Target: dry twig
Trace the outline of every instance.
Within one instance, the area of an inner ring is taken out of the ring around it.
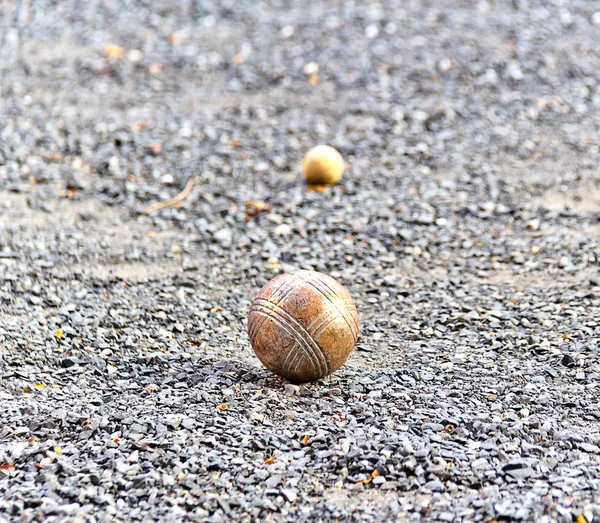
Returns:
[[[181,192],[171,199],[162,202],[158,202],[150,205],[143,211],[143,214],[149,214],[156,211],[169,207],[177,207],[181,205],[184,200],[188,197],[192,190],[193,186],[197,180],[197,176],[192,176],[187,183],[185,187]]]

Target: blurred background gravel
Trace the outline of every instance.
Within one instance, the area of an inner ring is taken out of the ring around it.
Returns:
[[[3,0],[0,6],[0,519],[25,521],[232,520],[486,521],[510,518],[535,521],[595,521],[600,517],[599,376],[600,138],[600,6],[591,1],[312,1],[60,2]],[[348,364],[329,379],[297,388],[263,371],[249,347],[244,327],[250,303],[260,286],[280,272],[302,268],[318,269],[339,279],[355,296],[362,322],[361,339]],[[322,193],[308,191],[301,181],[300,162],[305,150],[319,142],[336,146],[349,164],[342,183]],[[143,215],[146,206],[175,197],[194,175],[196,182],[182,206]]]

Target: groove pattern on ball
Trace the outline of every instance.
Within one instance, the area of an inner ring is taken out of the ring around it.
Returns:
[[[293,274],[283,274],[270,281],[261,291],[251,306],[248,321],[248,333],[251,344],[258,358],[269,369],[287,379],[299,382],[314,380],[327,375],[341,367],[355,346],[359,336],[358,314],[354,303],[347,290],[330,276],[313,271],[300,271]]]

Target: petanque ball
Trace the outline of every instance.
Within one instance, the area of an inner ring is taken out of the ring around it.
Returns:
[[[344,160],[340,153],[333,147],[326,145],[319,145],[310,149],[306,154],[303,161],[303,169],[306,182],[310,185],[332,185],[337,183],[341,178],[344,171]]]
[[[248,335],[255,354],[267,369],[292,382],[305,382],[319,379],[339,369],[345,362],[356,344],[359,333],[359,320],[355,304],[347,290],[332,277],[315,271],[303,270],[298,272],[279,275],[265,285],[251,305],[248,321]]]

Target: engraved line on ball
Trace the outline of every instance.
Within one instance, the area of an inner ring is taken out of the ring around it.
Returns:
[[[327,359],[320,346],[316,342],[313,335],[300,322],[284,309],[278,306],[273,308],[271,303],[262,298],[257,298],[252,306],[261,305],[266,308],[279,315],[294,327],[296,332],[298,332],[305,340],[311,348],[312,352],[319,362],[319,366],[322,372],[324,367],[325,374],[329,374],[329,367]]]
[[[296,343],[296,345],[300,347],[301,351],[294,351],[293,349],[289,351],[287,356],[292,353],[304,354],[309,361],[316,373],[320,372],[318,365],[311,355],[307,350],[302,342],[301,337],[300,339],[292,329],[294,328],[288,329],[289,325],[283,322],[281,322],[279,318],[263,311],[255,310],[254,313],[272,320],[277,325],[290,335],[290,336]],[[282,371],[284,370],[286,361],[282,366]],[[270,312],[274,311],[269,310]]]
[[[307,330],[310,334],[313,339],[318,342],[317,334],[320,330],[323,325],[327,323],[329,319],[333,316],[334,318],[340,315],[336,307],[327,307],[308,327],[307,325]]]
[[[356,341],[358,338],[358,327],[354,321],[350,321],[344,312],[349,312],[342,299],[327,285],[321,280],[303,275],[301,278],[311,285],[335,306],[338,308],[341,315],[350,329],[350,330]]]
[[[257,298],[250,309],[256,312],[263,311],[268,311],[278,316],[283,321],[287,323],[304,341],[309,348],[319,364],[320,372],[328,373],[328,362],[322,350],[315,341],[311,335],[300,322],[284,309],[278,306],[274,306],[271,302],[262,298]]]
[[[298,282],[296,281],[287,281],[287,280],[282,283],[282,285],[275,290],[269,297],[267,301],[274,306],[280,306],[287,297],[297,288]],[[261,330],[263,326],[267,319],[263,319],[262,322],[257,323],[252,330],[253,332],[249,336],[251,343],[254,343],[257,333]]]
[[[285,359],[282,365],[282,373],[285,375],[290,376],[297,373],[302,360],[302,351],[294,350],[293,347],[289,349]]]
[[[284,309],[279,307],[275,307],[269,302],[261,298],[257,298],[250,309],[256,312],[262,311],[263,312],[267,311],[276,315],[293,329],[304,341],[310,349],[312,354],[316,359],[319,364],[320,371],[323,372],[328,373],[328,363],[321,349],[316,343],[310,334],[301,323],[300,323]]]
[[[340,318],[340,313],[339,315],[336,310],[336,314],[333,314],[328,320],[321,325],[318,331],[315,331],[314,335],[314,339],[318,342],[321,336],[326,332],[329,327],[333,324]]]
[[[320,321],[331,313],[331,309],[324,309],[306,328],[309,332],[315,324]]]
[[[343,301],[345,303],[346,307],[350,312],[353,318],[355,318],[355,319],[357,326],[359,322],[359,318],[357,309],[354,300],[350,297],[346,298],[344,298]]]
[[[285,280],[270,294],[269,300],[276,304],[280,303],[279,297],[287,291],[292,291],[290,290],[294,288],[293,284],[291,287],[285,288],[292,282]],[[262,321],[258,320],[250,325],[249,323],[249,337],[251,344],[254,344],[256,334],[262,327],[267,319],[263,319]]]
[[[284,360],[282,364],[282,373],[289,376],[292,375],[292,370],[294,374],[298,371],[302,358],[302,352],[294,349],[292,346],[288,351]]]
[[[298,345],[298,341],[292,337],[293,344],[288,350],[284,362],[282,363],[280,371],[283,376],[292,376],[290,369],[292,363],[295,362],[294,369],[293,368],[294,373],[297,371],[302,359],[307,359],[316,373],[317,370],[314,361],[310,358],[301,346],[299,351],[295,346]],[[293,361],[288,362],[291,355]],[[279,324],[269,316],[278,326]],[[257,314],[263,314],[265,313],[257,312]],[[289,331],[287,331],[289,335]]]
[[[262,303],[263,306],[274,310],[279,308],[290,293],[295,290],[296,286],[292,283],[285,291],[281,298],[274,301],[272,294],[269,299],[263,298],[255,298],[250,307],[250,313],[257,304]],[[262,321],[253,322],[252,327],[248,335],[251,343],[253,343],[267,320],[263,317]]]
[[[338,308],[340,313],[350,328],[356,340],[358,339],[358,328],[356,322],[352,321],[349,322],[347,316],[344,312],[350,312],[351,319],[354,320],[351,312],[346,305],[344,298],[340,298],[337,294],[335,290],[323,279],[319,278],[315,278],[315,280],[320,282],[329,292],[329,298],[333,303],[337,303]]]
[[[270,309],[265,309],[270,312],[264,312],[261,310],[252,310],[256,314],[261,315],[272,321],[280,327],[292,337],[297,342],[297,346],[301,349],[311,364],[315,372],[320,376],[323,376],[322,371],[316,360],[311,356],[310,349],[307,349],[305,340],[304,340],[299,336],[297,334],[290,325],[281,320],[281,317],[276,314],[268,314],[276,312]]]
[[[251,344],[253,344],[253,331],[255,330],[256,324],[253,322],[248,321],[248,334]],[[271,299],[272,298],[284,287],[285,287],[288,282],[284,279],[281,284],[275,290],[271,295]]]
[[[280,306],[287,297],[296,289],[298,282],[296,281],[286,281],[269,297],[267,301],[275,307]],[[252,324],[251,332],[249,332],[249,338],[252,345],[254,344],[257,335],[265,324],[266,319],[263,319]],[[275,296],[278,292],[280,296]]]
[[[342,298],[329,286],[319,278],[312,278],[312,275],[306,275],[306,278],[301,278],[305,281],[310,284],[327,299],[334,305],[329,310],[329,314],[333,314],[333,317],[326,315],[330,320],[325,319],[326,324],[321,323],[312,333],[313,338],[318,342],[321,335],[341,316],[342,318],[349,327],[355,343],[358,339],[358,323],[359,319],[354,302],[351,297]],[[350,322],[344,311],[350,314]],[[321,287],[319,283],[323,284],[325,288]]]
[[[344,301],[348,298],[341,298],[334,289],[331,288],[327,282],[320,278],[311,276],[307,276],[306,281],[311,284],[325,296],[328,300],[339,308],[341,314],[353,333],[357,338],[356,326],[353,322],[349,322],[347,317],[343,312],[348,310]],[[340,306],[340,302],[342,302],[342,306]]]
[[[355,320],[358,326],[359,321],[359,318],[357,309],[355,304],[352,298],[348,298],[344,299],[346,306],[346,307],[349,311]]]
[[[313,286],[317,290],[336,307],[348,326],[356,341],[358,338],[358,327],[354,321],[349,321],[347,316],[344,312],[349,312],[344,301],[348,298],[340,298],[332,288],[319,278],[314,278],[311,276],[306,275],[306,277],[302,279]],[[354,319],[351,314],[351,320],[355,320]]]
[[[297,373],[300,364],[302,359],[302,351],[298,350],[294,350],[294,340],[292,340],[292,345],[287,347],[287,353],[285,358],[281,366],[281,371],[282,375],[287,376],[291,376],[292,374],[291,365],[293,364],[293,374]]]
[[[300,362],[300,357],[301,355],[299,351],[289,350],[287,355],[282,366],[282,370],[286,371],[289,375],[289,371],[292,366],[294,367],[294,372],[297,372]],[[319,345],[317,344],[318,349],[318,353],[322,354],[325,367],[325,373],[318,377],[329,374],[329,363],[324,353]],[[308,334],[314,341],[314,336],[309,332]]]

